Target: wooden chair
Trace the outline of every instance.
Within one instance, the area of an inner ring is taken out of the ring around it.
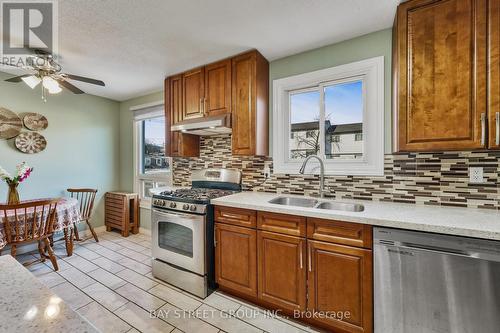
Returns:
[[[86,222],[96,242],[99,242],[97,235],[89,221],[91,217],[93,209],[95,197],[98,189],[73,188],[66,189],[72,198],[76,198],[80,204],[81,220]],[[74,229],[75,240],[79,241],[81,240],[79,236],[77,227],[75,222],[73,230]]]
[[[8,243],[11,247],[11,254],[14,258],[16,255],[17,246],[25,243],[34,242],[38,242],[38,249],[41,257],[40,261],[44,262],[46,258],[50,259],[55,271],[58,270],[57,260],[48,238],[52,236],[56,213],[58,199],[49,199],[47,200],[40,200],[11,205],[0,204],[0,215],[2,218],[4,232]],[[48,256],[44,253],[48,250]]]

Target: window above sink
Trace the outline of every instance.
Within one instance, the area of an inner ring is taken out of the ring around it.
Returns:
[[[384,63],[383,56],[357,62],[280,79],[273,81],[273,156],[275,173],[296,174],[305,158],[311,155],[321,156],[325,162],[325,174],[334,175],[383,175],[384,145]]]

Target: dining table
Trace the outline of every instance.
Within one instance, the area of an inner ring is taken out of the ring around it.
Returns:
[[[67,255],[71,257],[73,250],[74,226],[81,221],[80,206],[79,201],[74,198],[59,198],[55,213],[55,220],[53,226],[53,232],[58,232],[62,231],[64,235],[64,240],[66,245]],[[6,215],[0,215],[0,250],[4,248],[7,244],[7,240],[4,228],[5,219],[9,220],[14,219],[16,213],[19,220],[23,221],[23,214],[33,215],[33,209],[29,210],[20,209],[16,211],[13,209],[8,211]],[[28,200],[20,202],[23,203],[36,200]],[[47,199],[39,199],[43,201]]]

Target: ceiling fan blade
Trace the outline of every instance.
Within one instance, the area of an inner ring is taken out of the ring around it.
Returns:
[[[75,75],[67,74],[63,74],[61,75],[68,79],[80,81],[84,82],[101,86],[105,86],[105,84],[103,81],[89,78],[84,77]]]
[[[16,83],[21,82],[23,78],[28,77],[33,75],[31,74],[28,74],[24,75],[13,77],[9,79],[4,80],[7,82],[11,82]]]
[[[62,79],[61,79],[57,81],[59,82],[59,84],[63,87],[67,89],[75,94],[82,94],[86,93],[72,84]]]

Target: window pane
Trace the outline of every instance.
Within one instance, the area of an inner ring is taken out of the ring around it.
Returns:
[[[351,159],[362,158],[363,154],[363,82],[361,80],[327,86],[324,91],[325,97],[325,154],[327,159]]]
[[[320,116],[319,101],[320,96],[319,91],[309,91],[311,92],[291,93],[290,98],[290,118],[291,122],[290,126],[291,132],[289,144],[289,155],[290,159],[302,159],[309,155],[318,154],[320,149],[319,128],[319,120]]]
[[[165,121],[164,117],[156,117],[158,118],[153,118],[142,121],[143,134],[142,143],[143,158],[142,165],[142,173],[149,173],[161,171],[168,171],[169,167],[169,161],[165,154]]]

